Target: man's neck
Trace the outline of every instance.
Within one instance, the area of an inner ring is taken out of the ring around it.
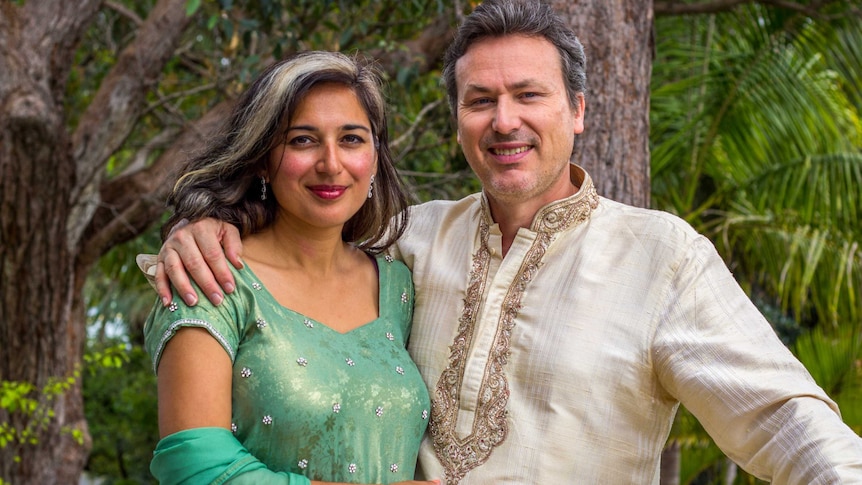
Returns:
[[[531,226],[536,213],[541,208],[526,204],[511,204],[496,202],[488,195],[489,209],[492,219],[497,223],[502,234],[502,255],[505,257],[517,233],[520,228],[528,228]]]
[[[567,178],[564,184],[548,193],[545,197],[533,198],[525,200],[500,200],[485,192],[489,206],[489,210],[493,221],[497,223],[502,235],[502,252],[503,258],[507,254],[520,228],[525,228],[529,229],[532,225],[536,215],[540,209],[553,202],[567,198],[577,193],[580,187]]]

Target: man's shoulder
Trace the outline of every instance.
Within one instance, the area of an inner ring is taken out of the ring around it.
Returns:
[[[466,196],[457,200],[449,200],[437,199],[421,203],[411,206],[411,210],[419,210],[438,211],[453,207],[465,205],[467,206],[479,203],[482,194],[478,192]]]
[[[410,216],[412,221],[420,221],[423,223],[430,219],[440,220],[445,218],[456,217],[467,212],[479,210],[481,198],[481,193],[475,193],[458,200],[434,200],[415,205],[410,207]]]
[[[591,217],[596,224],[609,224],[617,227],[617,231],[625,229],[621,234],[627,233],[636,238],[648,237],[680,242],[689,241],[696,238],[700,235],[690,224],[677,215],[661,210],[638,207],[615,201],[602,197],[598,208]]]

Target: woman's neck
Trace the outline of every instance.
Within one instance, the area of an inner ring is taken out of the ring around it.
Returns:
[[[311,232],[278,227],[278,225],[274,225],[243,239],[244,257],[280,270],[300,270],[313,275],[324,277],[338,271],[355,256],[356,249],[342,240],[340,230],[332,230]]]

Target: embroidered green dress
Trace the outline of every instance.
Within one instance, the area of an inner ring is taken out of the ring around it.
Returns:
[[[316,480],[384,484],[413,478],[418,449],[428,421],[430,405],[426,387],[405,348],[410,331],[413,305],[413,289],[410,272],[403,264],[385,255],[376,259],[379,270],[379,318],[344,334],[278,304],[249,268],[234,272],[238,289],[216,308],[203,298],[195,307],[186,307],[177,296],[167,309],[157,302],[144,328],[146,344],[156,368],[165,345],[180,327],[204,327],[223,346],[233,362],[232,431],[238,442],[270,471],[301,475]]]

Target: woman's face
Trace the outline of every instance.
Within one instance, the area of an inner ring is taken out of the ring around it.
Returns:
[[[354,215],[367,200],[371,176],[376,172],[377,155],[370,121],[354,92],[344,85],[330,83],[313,87],[298,105],[289,122],[283,142],[271,151],[268,169],[271,186],[279,207],[275,223],[287,223],[299,229],[330,228],[339,230]]]

